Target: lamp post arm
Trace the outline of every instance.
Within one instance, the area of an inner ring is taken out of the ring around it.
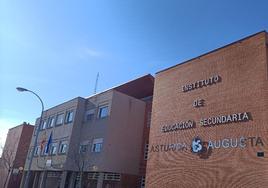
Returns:
[[[42,111],[41,112],[45,111],[44,110],[44,105],[42,100],[39,96],[39,95],[34,92],[30,90],[27,90],[36,96],[39,100],[41,103],[42,107]]]
[[[44,105],[42,99],[34,92],[30,90],[26,90],[28,91],[36,96],[39,100],[41,102],[42,108],[41,114],[38,125],[37,124],[35,135],[33,133],[33,136],[35,136],[33,146],[32,152],[30,152],[29,159],[28,170],[26,174],[25,182],[24,183],[23,188],[29,188],[29,184],[30,172],[31,168],[34,155],[35,150],[37,145],[38,139],[39,134],[41,125],[42,123],[42,118],[44,109]]]

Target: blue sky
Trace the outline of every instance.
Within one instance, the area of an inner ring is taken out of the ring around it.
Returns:
[[[42,1],[30,1],[0,0],[0,145],[3,144],[8,129],[25,121],[33,124],[40,113],[40,105],[37,99],[29,93],[19,93],[15,89],[18,85],[35,91],[42,97],[46,109],[78,96],[86,97],[93,93],[95,79],[98,71],[100,74],[98,92],[148,73],[153,74],[158,71],[222,46],[262,30],[268,30],[268,1],[262,0],[238,0],[234,1],[196,0],[107,0],[56,1],[52,0]]]

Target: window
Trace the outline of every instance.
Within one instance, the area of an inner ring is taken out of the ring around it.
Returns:
[[[92,152],[100,152],[102,148],[103,140],[103,138],[97,138],[99,139],[94,139],[93,142],[92,148]]]
[[[42,122],[41,129],[42,130],[46,129],[47,125],[47,120],[43,120]]]
[[[52,143],[50,153],[52,155],[56,155],[57,151],[57,143]]]
[[[121,174],[117,173],[105,173],[104,176],[104,180],[113,181],[120,181],[121,179]]]
[[[106,105],[107,106],[103,106],[99,107],[98,118],[104,118],[108,116],[108,106]]]
[[[147,142],[144,147],[144,160],[147,160],[148,159],[149,145]]]
[[[141,180],[141,188],[145,188],[145,177],[143,176]]]
[[[104,173],[104,180],[111,181],[120,181],[121,179],[121,174],[117,173]],[[96,180],[98,179],[100,174],[98,173],[100,172],[89,172],[87,173],[88,175],[88,179],[92,179]]]
[[[42,128],[37,125],[35,125],[33,135],[36,136],[37,132]],[[39,130],[37,129],[40,128]]]
[[[46,155],[48,155],[47,147],[48,147],[47,143],[46,143],[44,148],[43,149],[41,153],[43,156]]]
[[[47,172],[47,177],[50,178],[60,178],[62,174],[61,173],[60,171],[51,171]]]
[[[60,125],[63,124],[64,114],[62,113],[60,114],[58,114],[57,117],[56,121],[56,125]]]
[[[67,151],[67,141],[62,141],[64,142],[61,142],[59,149],[59,154],[65,154]]]
[[[55,116],[51,116],[48,120],[47,128],[50,128],[54,126],[55,120]]]
[[[257,157],[264,157],[264,152],[257,152]]]
[[[86,153],[87,149],[87,145],[80,145],[79,152],[80,153]]]
[[[48,148],[49,150],[47,143],[46,145],[43,152],[44,155],[48,155]]]
[[[40,155],[41,148],[39,147],[41,146],[37,146],[35,149],[34,154],[34,156],[36,156]]]
[[[95,109],[90,109],[92,110],[87,110],[85,113],[85,121],[89,121],[93,120],[95,111]]]
[[[73,120],[74,111],[72,109],[71,111],[67,111],[65,118],[65,123],[71,123]]]
[[[97,180],[99,177],[99,172],[89,172],[88,175],[88,179],[93,179]]]

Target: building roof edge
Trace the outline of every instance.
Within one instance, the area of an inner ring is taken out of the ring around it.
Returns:
[[[21,124],[10,128],[7,130],[11,130],[17,128],[21,126],[28,126],[33,127],[35,126],[29,123],[24,122]]]
[[[143,75],[139,77],[128,81],[123,83],[107,89],[95,94],[85,97],[85,99],[89,99],[90,98],[98,95],[109,91],[112,90],[113,90],[123,85],[131,82],[142,78],[147,76],[153,79],[155,78],[150,74],[146,74],[144,75]]]

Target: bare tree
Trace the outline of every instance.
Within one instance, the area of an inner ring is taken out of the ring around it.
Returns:
[[[2,150],[2,155],[0,163],[1,167],[8,172],[5,177],[4,184],[4,188],[6,187],[7,182],[8,178],[10,175],[12,171],[14,158],[14,152],[10,150],[7,150],[2,147],[1,146]]]
[[[89,145],[81,145],[77,148],[79,148],[79,153],[73,152],[71,156],[71,160],[72,160],[74,165],[75,165],[77,170],[80,177],[79,179],[78,186],[80,188],[82,188],[83,183],[83,179],[84,173],[86,169],[89,165],[89,159],[88,161],[86,153],[88,146]]]

